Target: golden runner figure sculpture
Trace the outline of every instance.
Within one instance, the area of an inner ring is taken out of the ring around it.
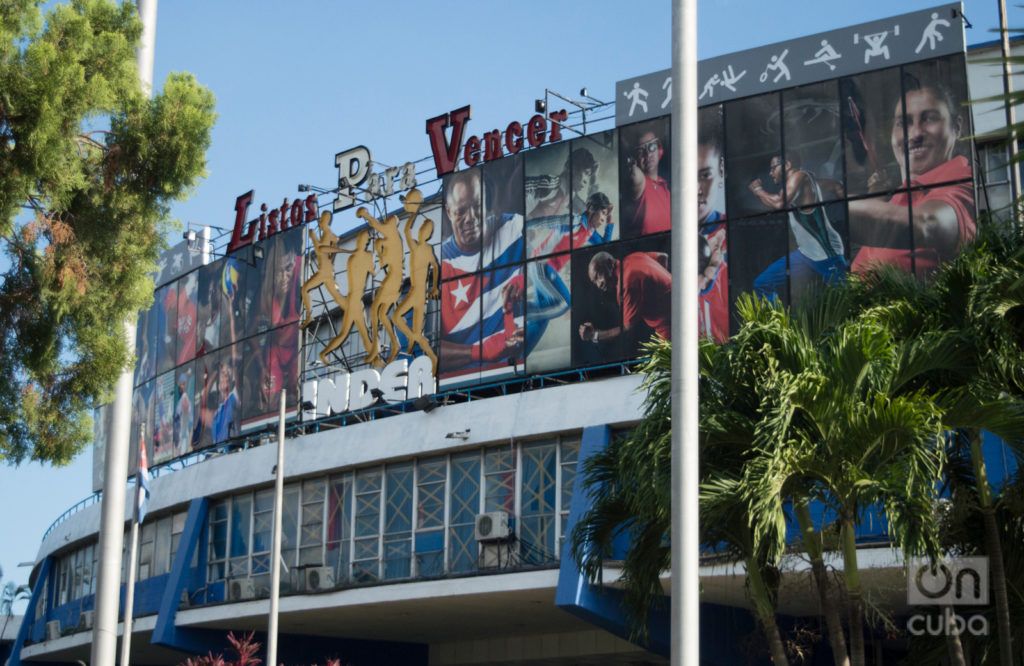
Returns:
[[[404,234],[409,250],[409,289],[406,295],[398,304],[392,315],[392,320],[394,324],[408,340],[406,351],[411,354],[415,343],[431,360],[436,374],[438,359],[423,331],[428,298],[440,298],[438,285],[440,270],[433,248],[429,242],[434,230],[434,222],[425,216],[416,240],[412,234],[412,228],[422,203],[422,194],[416,189],[412,189],[404,198],[404,207],[408,216],[404,229]],[[411,329],[406,322],[405,316],[411,309],[413,313]]]
[[[354,325],[357,329],[369,356],[375,358],[379,355],[375,347],[376,340],[371,340],[366,325],[362,300],[367,279],[374,272],[374,254],[366,248],[370,242],[369,230],[363,229],[357,236],[355,249],[351,250],[338,249],[338,252],[350,254],[347,261],[348,292],[343,300],[339,300],[338,304],[344,313],[343,320],[338,332],[318,355],[324,364],[328,364],[327,355],[343,343]]]
[[[344,251],[337,246],[340,240],[331,230],[330,225],[333,214],[329,211],[323,211],[317,223],[321,233],[318,238],[315,228],[310,228],[308,232],[317,262],[316,272],[301,286],[301,296],[305,313],[305,317],[301,324],[302,329],[308,327],[312,322],[312,308],[309,293],[318,286],[324,286],[340,308],[345,309],[346,302],[336,284],[334,270],[334,255]]]
[[[394,361],[400,351],[396,334],[389,315],[390,310],[395,307],[399,298],[404,274],[404,249],[396,215],[389,215],[382,222],[373,217],[365,207],[360,207],[357,211],[357,216],[365,220],[370,227],[381,236],[375,243],[381,267],[385,272],[385,276],[375,293],[370,308],[370,330],[373,336],[373,347],[367,359],[368,363],[379,366]],[[379,329],[382,325],[390,340],[390,349],[387,361],[383,363],[380,357]]]

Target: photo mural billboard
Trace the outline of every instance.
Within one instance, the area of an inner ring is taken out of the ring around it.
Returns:
[[[299,325],[301,310],[300,288],[303,272],[304,230],[301,226],[267,236],[244,250],[192,269],[155,289],[153,306],[139,317],[136,336],[136,363],[132,409],[131,452],[133,469],[141,436],[146,444],[149,464],[158,464],[225,441],[277,418],[281,388],[288,388],[288,408],[294,413],[297,407],[300,344]]]
[[[671,335],[671,173],[670,72],[662,70],[616,84],[616,128],[582,136],[565,130],[566,111],[547,111],[472,135],[470,107],[464,106],[425,121],[436,179],[420,184],[414,162],[391,168],[376,165],[365,145],[335,155],[339,183],[328,211],[312,195],[250,217],[252,191],[238,198],[228,255],[158,286],[152,310],[140,317],[133,432],[136,442],[142,423],[154,464],[228,440],[275,418],[279,388],[289,388],[288,409],[312,419],[349,410],[421,398],[432,392],[635,359],[652,334]],[[791,305],[816,287],[884,263],[925,278],[975,234],[975,209],[962,17],[959,5],[948,5],[702,61],[698,127],[699,328],[702,336],[723,343],[736,328],[735,300],[749,291]]]

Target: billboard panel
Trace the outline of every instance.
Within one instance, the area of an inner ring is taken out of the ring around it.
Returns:
[[[669,117],[664,117],[621,128],[619,135],[620,158],[619,163],[619,180],[621,203],[621,239],[669,231],[671,227],[671,161],[669,152],[671,145]]]
[[[618,180],[618,133],[613,130],[576,139],[571,145],[573,238],[572,249],[618,240],[621,229],[618,206],[619,197]]]
[[[480,319],[481,315],[480,278],[479,274],[463,276],[457,279],[441,282],[441,332],[439,346],[439,368],[438,379],[442,385],[452,385],[479,381],[482,355]]]
[[[483,194],[481,178],[481,168],[452,173],[444,178],[444,200],[442,222],[441,265],[441,277],[446,280],[477,272],[481,267],[480,259],[483,233]],[[489,255],[492,259],[497,253],[489,249]],[[499,235],[492,229],[490,236],[494,238]],[[521,231],[521,217],[518,226]],[[510,219],[506,224],[514,224]]]
[[[572,262],[570,253],[563,253],[544,259],[531,261],[526,264],[526,325],[525,329],[526,373],[535,373],[571,367],[571,314],[572,300],[571,296]]]
[[[198,314],[199,309],[198,286],[198,271],[193,271],[178,281],[177,308],[177,352],[176,365],[182,365],[189,362],[195,357],[197,349]]]
[[[671,294],[672,282],[668,234],[642,238],[623,245],[620,251],[621,258],[618,272],[621,282],[618,289],[622,313],[622,331],[626,355],[632,357],[642,355],[642,344],[656,334],[667,340],[671,340]]]
[[[522,241],[524,208],[524,161],[519,155],[486,164],[482,169],[482,180],[484,196],[483,212],[482,269],[522,262],[524,250]]]
[[[332,214],[316,215],[315,199],[298,205],[296,220],[319,223],[311,232],[310,271],[302,274],[306,229],[248,225],[259,230],[227,257],[161,285],[152,310],[139,321],[138,416],[158,446],[154,461],[180,455],[185,430],[189,449],[218,444],[276,417],[278,391],[287,387],[290,410],[298,406],[299,358],[304,357],[311,378],[372,367],[382,371],[396,361],[425,354],[444,388],[635,359],[652,333],[670,337],[671,279],[669,245],[671,192],[670,82],[659,73],[619,83],[617,129],[563,141],[562,126],[537,114],[534,134],[517,136],[511,123],[504,144],[490,139],[477,154],[467,139],[469,168],[444,172],[437,196],[424,196],[412,178],[388,172],[367,175],[368,206],[345,220],[358,225],[342,238],[331,230]],[[700,335],[724,342],[735,325],[734,301],[747,291],[788,304],[797,303],[817,287],[881,261],[925,277],[974,235],[975,215],[966,96],[961,17],[955,4],[705,61],[698,124],[698,230],[699,309]],[[400,179],[401,205],[388,208]]]
[[[559,143],[528,152],[525,156],[526,237],[527,254],[531,259],[569,249],[569,238],[571,230],[571,170],[569,143]]]
[[[619,261],[622,244],[615,243],[591,248],[585,248],[573,254],[572,267],[572,292],[574,299],[571,315],[572,361],[575,366],[598,365],[623,359],[625,355],[624,337],[610,333],[621,329],[622,317],[618,286],[620,279]]]
[[[961,3],[957,2],[883,19],[859,24],[704,60],[698,62],[699,104],[712,104],[855,74],[868,70],[910,63],[951,54],[962,53],[965,47],[964,28]],[[671,106],[673,87],[670,69],[616,82],[616,125],[623,125],[666,114]]]

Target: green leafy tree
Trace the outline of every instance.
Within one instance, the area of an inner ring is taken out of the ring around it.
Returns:
[[[0,293],[0,461],[15,463],[28,459],[66,463],[91,437],[89,409],[108,396],[119,373],[131,362],[133,351],[124,346],[124,323],[153,298],[150,277],[164,233],[169,230],[169,205],[186,195],[203,173],[215,115],[213,95],[187,74],[171,74],[152,100],[141,93],[134,54],[142,29],[133,3],[107,0],[78,0],[55,6],[43,17],[37,0],[11,0],[0,4],[0,239],[6,258]]]

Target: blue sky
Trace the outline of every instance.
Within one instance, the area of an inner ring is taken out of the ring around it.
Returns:
[[[545,87],[573,97],[585,85],[593,97],[610,101],[617,80],[670,66],[670,2],[592,0],[586,3],[402,0],[380,3],[300,0],[284,3],[267,0],[234,1],[166,0],[159,5],[154,77],[158,87],[170,71],[190,70],[216,94],[219,118],[208,157],[208,175],[189,201],[175,205],[173,213],[182,222],[231,227],[235,197],[254,188],[257,202],[296,197],[295,185],[303,181],[329,188],[336,179],[334,153],[363,143],[380,163],[393,164],[425,157],[430,151],[423,124],[427,118],[471,103],[474,112],[469,132],[478,132],[528,118]],[[859,0],[790,0],[784,3],[759,0],[700,0],[698,57],[704,58],[940,4],[937,0]],[[29,570],[15,565],[34,559],[43,531],[64,510],[90,493],[91,453],[85,452],[63,470],[35,465],[0,469],[0,562],[6,578],[25,583]],[[969,45],[993,40],[998,22],[995,0],[965,0],[965,14],[974,27],[966,32]],[[1024,9],[1010,8],[1010,25],[1024,27]]]

